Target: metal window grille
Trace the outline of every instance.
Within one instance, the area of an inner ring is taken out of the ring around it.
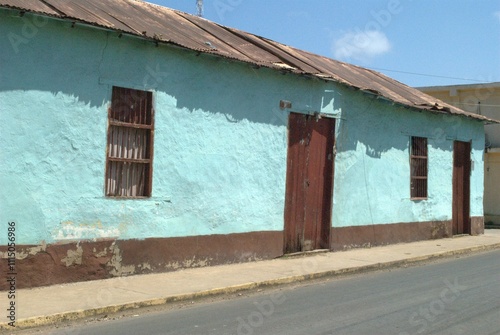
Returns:
[[[153,139],[154,131],[154,115],[152,105],[152,93],[143,91],[118,87],[113,87],[112,96],[112,103],[108,113],[108,129],[105,192],[106,196],[117,197],[147,197],[151,196],[152,180]]]
[[[427,195],[428,183],[427,184],[428,176],[428,159],[427,138],[417,137],[411,137],[410,159],[411,175],[411,199],[426,199]]]

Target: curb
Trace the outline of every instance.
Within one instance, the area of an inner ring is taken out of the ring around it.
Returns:
[[[117,313],[126,310],[154,306],[164,305],[170,303],[198,299],[208,297],[224,295],[266,287],[272,287],[302,282],[310,280],[374,271],[384,269],[400,267],[407,265],[413,265],[427,261],[432,260],[488,251],[500,249],[500,243],[494,243],[496,244],[476,246],[462,249],[441,252],[434,254],[409,258],[401,260],[392,261],[336,270],[331,270],[300,275],[291,276],[259,282],[252,282],[243,284],[197,292],[128,303],[61,313],[44,316],[33,317],[16,321],[16,330],[52,325],[53,324],[66,321],[73,321],[94,316]],[[14,330],[6,323],[0,323],[0,330]]]

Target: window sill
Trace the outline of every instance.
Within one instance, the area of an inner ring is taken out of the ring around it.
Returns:
[[[111,196],[107,195],[104,197],[108,199],[125,200],[132,200],[139,199],[137,200],[144,199],[151,199],[151,197],[149,196]]]

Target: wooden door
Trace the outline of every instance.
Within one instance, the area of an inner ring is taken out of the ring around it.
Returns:
[[[453,166],[453,184],[452,225],[453,235],[464,234],[470,234],[470,184],[471,162],[470,160],[471,144],[472,143],[468,142],[454,141]]]
[[[327,118],[318,119],[315,116],[291,113],[289,119],[289,139],[287,163],[285,206],[284,252],[287,253],[330,248],[330,236],[333,182],[334,159],[333,154],[335,120]]]

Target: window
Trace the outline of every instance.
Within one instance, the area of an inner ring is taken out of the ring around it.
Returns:
[[[417,137],[411,137],[410,159],[411,175],[411,199],[427,199],[427,187],[428,165],[428,161],[427,138]]]
[[[152,104],[152,93],[143,91],[118,87],[113,87],[112,94],[112,103],[108,113],[108,125],[105,194],[111,197],[130,197],[134,198],[150,196],[152,187],[152,168],[153,150],[154,118]]]

